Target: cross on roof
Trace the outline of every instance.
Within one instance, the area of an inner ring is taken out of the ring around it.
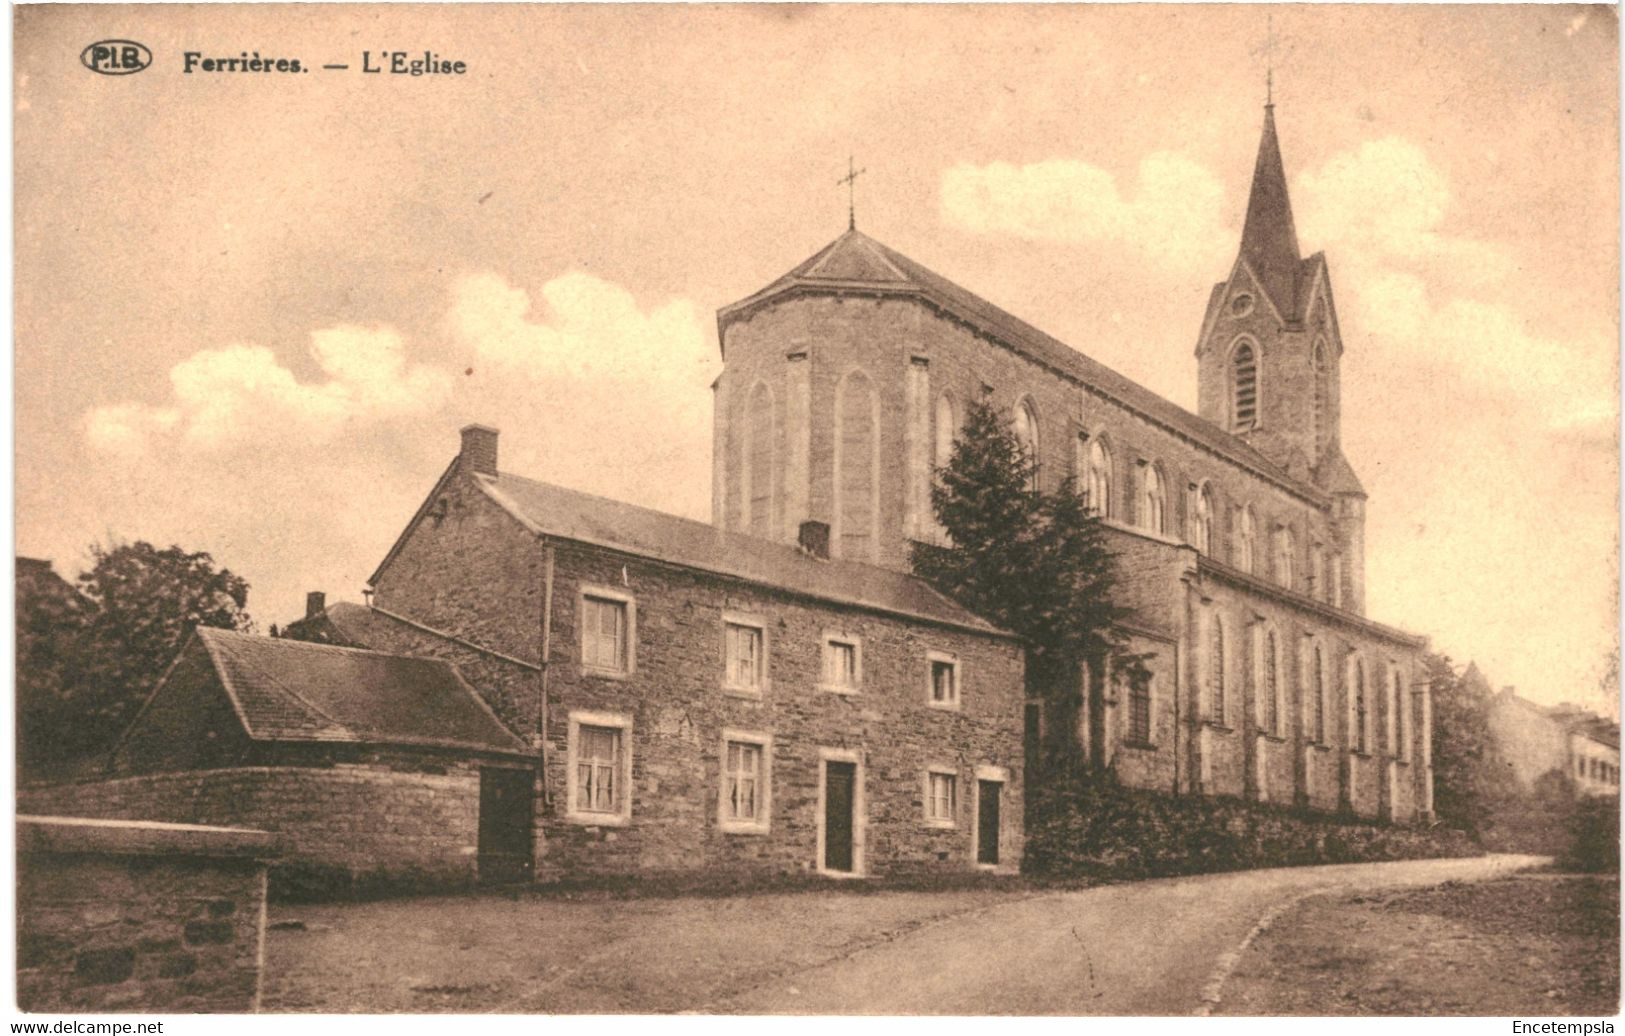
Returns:
[[[1273,106],[1273,68],[1277,58],[1286,54],[1290,49],[1286,40],[1276,35],[1273,29],[1273,13],[1267,15],[1267,32],[1266,39],[1251,50],[1251,55],[1264,57],[1266,65],[1266,106]]]
[[[846,184],[849,189],[849,230],[855,230],[855,181],[858,176],[865,173],[866,169],[862,170],[856,169],[853,156],[849,156],[849,173],[837,181],[837,185]]]

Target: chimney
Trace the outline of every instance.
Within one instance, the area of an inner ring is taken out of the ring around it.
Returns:
[[[461,429],[461,462],[469,470],[476,473],[494,476],[498,474],[497,459],[498,430],[484,425],[472,424]]]
[[[306,609],[305,618],[310,619],[320,616],[325,610],[325,593],[321,591],[312,591],[307,593]]]
[[[799,545],[803,551],[817,558],[829,559],[830,526],[825,522],[809,520],[801,523],[799,530]]]

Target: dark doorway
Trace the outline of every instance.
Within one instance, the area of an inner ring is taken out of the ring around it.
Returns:
[[[1000,803],[1003,785],[1000,781],[978,780],[978,793],[977,862],[981,864],[997,864],[999,860],[1000,818]]]
[[[854,870],[854,814],[856,779],[856,764],[851,762],[826,761],[825,769],[824,870],[849,873]]]
[[[480,803],[478,841],[478,878],[483,884],[502,884],[528,881],[532,871],[532,773],[528,770],[488,768],[480,770]]]

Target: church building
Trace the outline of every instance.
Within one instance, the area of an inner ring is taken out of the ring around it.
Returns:
[[[968,401],[985,400],[1004,412],[1037,463],[1041,489],[1071,478],[1110,528],[1122,585],[1137,616],[1127,632],[1133,649],[1153,654],[1149,688],[1116,687],[1101,674],[1080,674],[1079,686],[1029,703],[1027,725],[1049,737],[1073,737],[1133,785],[1232,796],[1403,820],[1431,813],[1428,688],[1421,660],[1425,640],[1365,617],[1365,490],[1340,448],[1342,339],[1326,256],[1300,254],[1272,106],[1267,106],[1239,253],[1223,280],[1214,285],[1196,337],[1198,414],[1170,402],[853,228],[788,273],[717,314],[725,369],[715,385],[713,521],[727,529],[794,543],[806,522],[827,523],[833,557],[906,570],[911,542],[938,537],[929,501],[933,468],[946,462]]]

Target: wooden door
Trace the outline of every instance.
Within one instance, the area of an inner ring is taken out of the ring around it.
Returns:
[[[856,774],[856,764],[849,762],[826,761],[825,769],[824,870],[851,873],[854,869],[854,817]]]
[[[482,883],[499,884],[528,881],[532,871],[532,773],[528,770],[488,768],[480,770],[480,805],[478,835],[478,878]]]
[[[1000,802],[1003,784],[998,781],[978,780],[978,793],[977,862],[981,864],[997,864],[999,860],[1000,816]]]

